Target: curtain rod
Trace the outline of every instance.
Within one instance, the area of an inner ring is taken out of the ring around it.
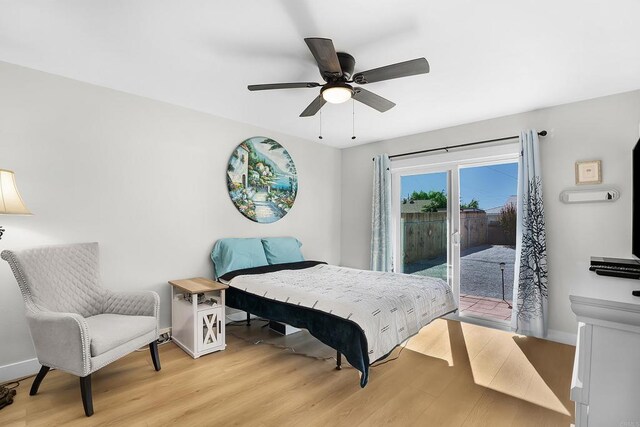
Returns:
[[[477,145],[489,143],[509,140],[514,139],[518,139],[520,136],[508,136],[510,137],[505,137],[473,142],[467,143],[441,147],[423,150],[405,153],[393,155],[389,156],[390,159],[394,158],[426,153],[437,151],[444,150],[448,152],[450,148],[451,149]],[[543,130],[537,133],[540,136],[547,136],[547,130]],[[375,161],[375,158],[371,159]]]

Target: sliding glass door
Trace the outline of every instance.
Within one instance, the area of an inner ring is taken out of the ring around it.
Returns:
[[[424,167],[412,172],[401,174],[393,174],[395,232],[396,237],[395,263],[398,272],[432,277],[444,280],[451,286],[457,299],[458,293],[455,283],[455,264],[457,235],[451,231],[457,229],[455,221],[456,198],[450,196],[458,192],[456,181],[453,177],[457,171],[449,167],[432,168]]]
[[[449,281],[449,268],[450,264],[449,243],[450,218],[449,213],[449,172],[434,172],[400,177],[401,181],[400,229],[401,249],[400,257],[402,271],[406,273],[434,277]]]
[[[514,275],[517,211],[517,188],[518,162],[459,167],[460,194],[460,272],[459,281],[461,314],[478,317],[493,321],[509,322],[511,318]]]
[[[471,317],[485,321],[507,323],[511,317],[511,303],[514,279],[517,176],[518,172],[517,152],[495,158],[487,159],[471,158],[429,163],[432,157],[425,157],[422,165],[414,159],[410,167],[392,167],[394,202],[394,216],[396,241],[395,262],[398,272],[434,277],[448,282],[459,302],[459,316]]]

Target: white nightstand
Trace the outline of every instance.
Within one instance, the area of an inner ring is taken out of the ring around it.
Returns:
[[[172,340],[186,352],[194,358],[213,352],[225,349],[225,290],[229,286],[204,278],[190,278],[192,279],[172,280],[168,282],[172,287]]]

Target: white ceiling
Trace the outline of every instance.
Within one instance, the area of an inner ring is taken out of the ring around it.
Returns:
[[[337,50],[351,53],[356,59],[356,72],[423,56],[427,58],[432,68],[430,74],[366,85],[368,89],[397,103],[396,107],[383,114],[356,102],[356,141],[351,140],[351,102],[323,107],[323,144],[344,147],[640,88],[640,0],[486,0],[372,1],[250,0],[215,1],[123,0],[0,0],[0,60],[184,106],[318,142],[319,118],[298,118],[299,113],[317,96],[318,88],[257,92],[248,92],[247,84],[296,81],[322,81],[303,37],[331,37]]]

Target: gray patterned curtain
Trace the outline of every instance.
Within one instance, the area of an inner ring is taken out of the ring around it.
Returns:
[[[521,150],[518,185],[518,225],[516,249],[516,264],[515,269],[518,273],[515,278],[513,299],[514,303],[514,312],[512,318],[512,328],[519,333],[539,337],[545,337],[547,332],[547,309],[548,299],[546,239],[540,163],[539,144],[537,130],[522,131],[520,138]]]
[[[373,194],[372,211],[371,261],[371,270],[389,272],[393,270],[393,248],[391,236],[392,229],[391,212],[391,175],[389,170],[390,162],[389,158],[387,154],[376,155],[374,159]]]

